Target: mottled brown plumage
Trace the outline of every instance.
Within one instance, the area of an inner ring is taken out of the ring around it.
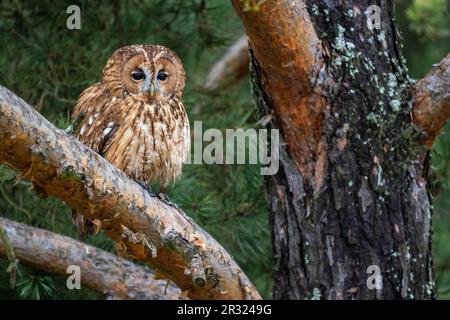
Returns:
[[[118,168],[122,170],[133,179],[145,183],[157,182],[164,188],[181,174],[182,164],[186,160],[189,150],[189,122],[182,101],[182,93],[185,82],[184,70],[180,60],[173,51],[162,46],[154,45],[133,45],[118,49],[109,59],[103,71],[103,80],[82,91],[71,118],[76,119],[81,113],[85,114],[76,134],[79,140],[93,149]],[[80,235],[91,231],[90,224],[80,215],[76,215],[75,220]]]

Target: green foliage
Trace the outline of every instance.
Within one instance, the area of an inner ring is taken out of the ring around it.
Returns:
[[[10,274],[10,284],[11,288],[14,288],[16,283],[17,271],[18,264],[19,260],[17,258],[16,260],[14,249],[11,243],[9,238],[8,238],[4,229],[0,226],[0,241],[5,248],[6,256],[9,263],[6,272]]]
[[[406,14],[410,22],[410,27],[417,35],[421,36],[420,40],[422,41],[444,35],[450,35],[449,20],[450,18],[448,2],[447,0],[414,0],[407,10]]]
[[[54,291],[54,286],[52,278],[48,276],[33,275],[29,277],[18,282],[17,287],[20,293],[20,296],[26,299],[32,299],[39,300],[45,298],[51,297]]]
[[[445,191],[450,191],[450,133],[450,125],[446,125],[445,130],[446,134],[438,136],[433,147],[432,157],[433,159],[432,166],[434,177],[434,183],[436,188],[435,192],[438,192],[443,189]]]
[[[412,77],[419,78],[429,71],[431,65],[440,61],[450,50],[450,16],[449,12],[450,6],[446,4],[446,0],[410,0],[408,1],[397,2],[397,12],[400,28],[403,33],[404,55],[408,62],[408,66]],[[423,32],[419,30],[432,30]],[[408,11],[408,16],[404,13]]]
[[[450,206],[450,190],[445,188],[434,200],[433,232],[433,249],[435,257],[435,265],[436,281],[439,299],[450,299],[450,235],[449,231],[450,225],[450,215],[448,209]]]
[[[0,288],[0,300],[11,299],[96,299],[102,299],[103,295],[92,291],[84,287],[79,290],[68,290],[66,284],[66,278],[40,272],[22,265],[18,264],[17,274],[18,280],[16,286],[10,287],[5,285],[8,281],[8,274],[4,272],[8,264],[5,260],[0,260]]]
[[[60,176],[62,180],[85,180],[85,178],[84,174],[79,173],[75,171],[73,167],[68,167],[62,172],[61,176]]]
[[[435,262],[436,280],[438,292],[438,297],[442,299],[450,299],[450,216],[449,212],[450,204],[450,122],[445,128],[445,134],[438,136],[434,145],[432,154],[433,186],[432,191],[436,197],[434,201],[433,233],[434,237],[433,247],[434,245]]]
[[[412,76],[419,78],[425,75],[433,64],[439,62],[450,50],[449,22],[448,5],[443,1],[416,0],[407,10],[407,17],[403,16],[399,17],[400,26],[404,33],[405,56]],[[445,128],[445,133],[437,137],[431,155],[431,162],[433,181],[432,192],[435,197],[433,201],[434,205],[433,220],[433,248],[438,299],[450,299],[450,216],[449,212],[450,204],[450,123]],[[405,6],[398,11],[406,11]],[[404,32],[408,30],[413,30],[413,32]]]

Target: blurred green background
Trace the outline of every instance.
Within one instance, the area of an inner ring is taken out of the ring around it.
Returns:
[[[61,128],[67,127],[70,113],[81,91],[100,79],[104,63],[114,50],[125,45],[137,43],[157,43],[172,48],[182,58],[187,74],[187,85],[184,96],[185,105],[191,121],[203,120],[203,128],[251,128],[257,123],[248,80],[233,87],[206,94],[202,89],[208,70],[244,31],[228,0],[194,0],[54,1],[48,0],[38,1],[0,0],[0,84],[6,86],[36,108],[48,119]],[[170,197],[177,203],[228,250],[266,298],[271,297],[271,238],[262,182],[258,166],[226,166],[186,165],[182,179],[169,190]],[[420,78],[450,51],[448,4],[446,0],[397,1],[397,17],[404,36],[404,51],[412,77]],[[19,179],[17,173],[0,164],[0,216],[70,236],[76,237],[69,210],[61,201],[52,198],[43,200],[30,191],[30,183]],[[447,135],[440,136],[433,151],[435,209],[434,216],[434,248],[439,298],[450,298],[450,126],[446,126]],[[105,297],[87,289],[67,291],[64,279],[20,265],[16,287],[10,287],[6,260],[0,260],[0,299],[88,299]],[[70,31],[66,27],[66,8],[73,3],[79,5],[82,13],[81,30]],[[113,243],[101,233],[87,242],[113,252]]]

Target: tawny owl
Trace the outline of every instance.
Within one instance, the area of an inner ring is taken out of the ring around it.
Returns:
[[[164,188],[181,174],[182,165],[188,157],[190,137],[188,119],[182,100],[182,94],[185,83],[184,69],[178,56],[170,49],[157,45],[132,45],[115,50],[104,68],[102,80],[83,91],[72,114],[73,119],[79,118],[80,114],[84,114],[83,119],[77,126],[76,137],[136,181],[147,184],[157,182]],[[88,233],[93,233],[93,225],[75,212],[75,221],[79,235],[83,237]]]

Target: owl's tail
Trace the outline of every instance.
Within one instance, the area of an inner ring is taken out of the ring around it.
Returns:
[[[82,215],[77,212],[78,211],[72,210],[72,219],[77,229],[78,238],[83,241],[86,240],[89,235],[95,235],[98,231],[98,229],[96,225]]]

